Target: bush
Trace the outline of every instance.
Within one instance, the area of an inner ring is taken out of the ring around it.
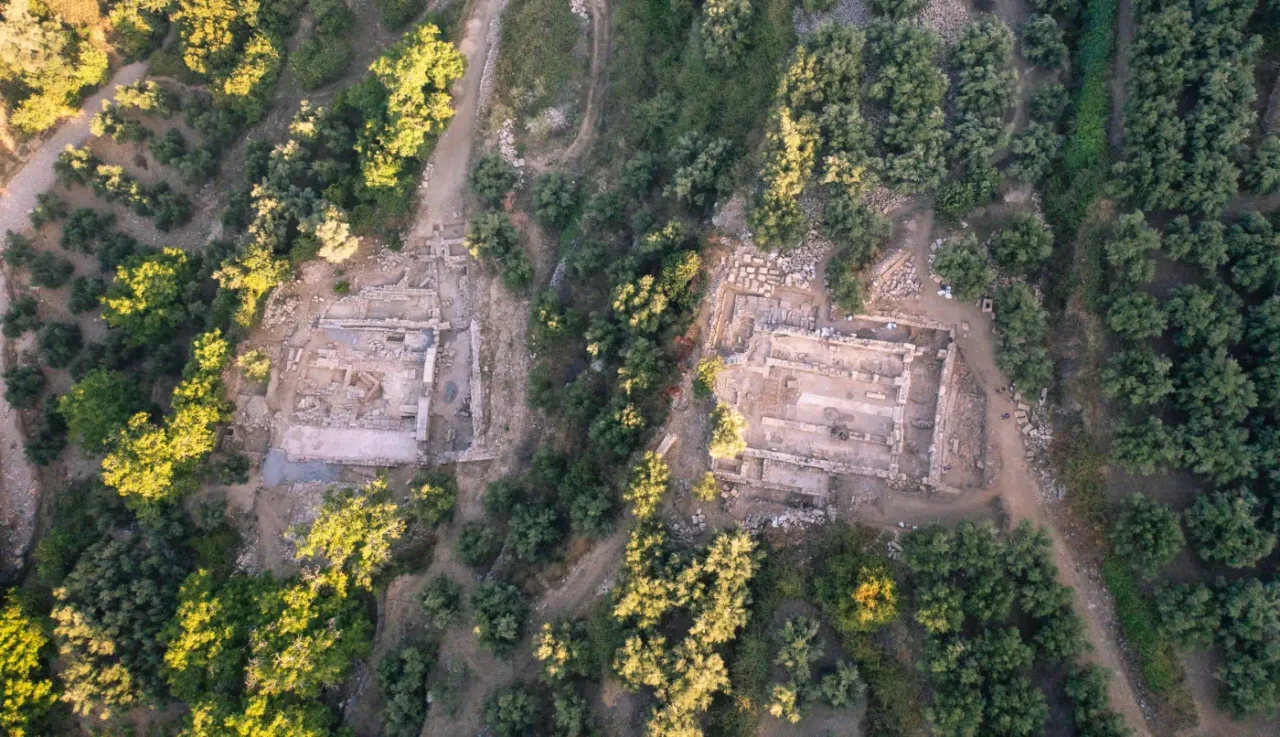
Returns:
[[[317,35],[305,39],[291,57],[289,65],[303,90],[315,90],[343,77],[350,68],[354,57],[350,44],[342,39],[324,35]]]
[[[410,485],[408,513],[411,518],[420,524],[433,528],[452,519],[457,500],[457,486],[455,478],[445,473],[434,471],[423,471],[416,475]]]
[[[472,189],[483,203],[491,207],[499,207],[508,193],[513,190],[519,180],[519,172],[499,154],[489,154],[480,158],[469,177]]]
[[[891,231],[891,225],[887,219],[873,212],[864,204],[841,189],[832,193],[823,208],[820,226],[824,234],[838,246],[837,257],[850,271],[858,272],[873,264],[878,258],[881,250]]]
[[[19,409],[30,409],[36,405],[47,384],[46,378],[38,366],[30,365],[15,365],[4,371],[3,376],[5,387],[5,400],[13,407]]]
[[[1051,123],[1031,122],[1024,131],[1013,139],[1011,146],[1013,160],[1008,169],[1010,176],[1019,181],[1028,184],[1039,184],[1051,173],[1060,153],[1064,138],[1055,131]]]
[[[528,606],[519,590],[515,586],[496,580],[488,580],[481,584],[472,596],[471,603],[474,613],[477,635],[481,643],[499,657],[510,657],[521,639],[524,624],[529,612]]]
[[[1068,675],[1064,688],[1071,705],[1071,714],[1079,737],[1131,737],[1132,733],[1122,715],[1111,709],[1108,694],[1108,682],[1112,675],[1100,666],[1081,666]]]
[[[4,336],[11,339],[17,338],[26,332],[38,329],[41,324],[38,314],[38,304],[34,297],[25,294],[14,299],[2,317],[3,332]]]
[[[564,172],[550,172],[539,177],[535,180],[533,188],[533,203],[535,214],[541,223],[546,226],[561,229],[567,227],[573,219],[577,211],[579,198],[579,189],[577,181]]]
[[[731,406],[723,402],[718,402],[711,414],[711,435],[707,450],[713,459],[733,458],[746,449],[744,434],[746,427],[745,418]]]
[[[499,264],[503,282],[510,290],[521,290],[527,286],[532,277],[532,268],[524,251],[520,245],[519,233],[506,214],[501,212],[478,213],[470,222],[465,243],[473,257],[479,259],[491,258]]]
[[[951,285],[956,296],[963,300],[972,300],[986,293],[993,279],[993,275],[987,261],[987,255],[984,249],[980,247],[975,236],[969,234],[959,239],[948,242],[937,250],[933,267],[936,272],[947,283]]]
[[[631,469],[629,483],[623,493],[623,498],[630,506],[633,515],[642,520],[652,518],[656,513],[669,487],[670,479],[670,468],[660,456],[652,452],[646,452],[642,460]]]
[[[1160,336],[1167,326],[1167,316],[1158,301],[1148,293],[1137,291],[1127,291],[1113,298],[1107,310],[1106,319],[1107,326],[1114,332],[1127,339],[1137,341]]]
[[[1171,360],[1147,348],[1137,348],[1118,352],[1112,355],[1101,374],[1102,393],[1110,400],[1121,401],[1134,408],[1158,405],[1173,391],[1173,383],[1169,376],[1173,364]]]
[[[477,568],[486,566],[497,553],[500,539],[496,532],[488,525],[478,522],[466,522],[460,531],[454,547],[454,553],[457,558],[466,565]]]
[[[74,314],[80,314],[101,307],[100,298],[106,293],[107,287],[106,282],[98,277],[91,278],[82,277],[76,277],[72,283],[68,305],[69,310]]]
[[[1061,29],[1051,15],[1033,15],[1026,23],[1023,28],[1022,50],[1025,57],[1034,64],[1046,68],[1057,68],[1065,61],[1068,51]]]
[[[389,737],[415,737],[420,734],[427,709],[427,697],[426,680],[434,654],[424,646],[406,646],[383,657],[377,667],[377,681],[384,698],[383,717],[383,733]]]
[[[457,583],[442,575],[425,584],[418,597],[424,612],[427,626],[437,630],[444,630],[455,618],[459,611],[461,588]]]
[[[1012,216],[1001,230],[992,236],[989,247],[996,264],[1005,269],[1015,273],[1030,276],[1052,255],[1053,234],[1050,228],[1040,218],[1033,214],[1020,213]]]
[[[485,724],[491,728],[498,737],[519,737],[523,735],[536,733],[536,728],[539,718],[539,708],[535,696],[523,687],[518,685],[494,693],[484,702],[483,717]]]
[[[30,279],[32,285],[52,289],[57,289],[67,284],[74,272],[74,266],[70,261],[58,257],[47,251],[39,251],[34,254],[29,264]]]
[[[1147,578],[1154,576],[1161,567],[1169,563],[1186,544],[1175,512],[1167,506],[1152,501],[1144,494],[1133,494],[1127,501],[1126,505],[1117,518],[1112,531],[1116,554],[1122,559],[1126,560],[1142,575]]]
[[[672,181],[664,190],[665,195],[693,209],[709,208],[717,199],[731,192],[733,185],[733,165],[732,144],[725,138],[711,138],[691,133],[681,136],[674,145],[669,155],[673,170]],[[739,0],[730,0],[728,4],[747,4]],[[704,5],[704,13],[711,8],[712,2]]]
[[[1246,173],[1246,181],[1251,190],[1260,194],[1269,194],[1280,190],[1280,137],[1271,134],[1265,138],[1255,150]]]
[[[27,237],[19,233],[7,231],[5,240],[6,244],[3,254],[3,261],[10,266],[28,266],[34,259],[36,250]]]
[[[58,404],[59,411],[65,419],[70,433],[87,452],[94,453],[104,450],[113,438],[125,428],[130,418],[136,413],[145,409],[145,402],[136,380],[123,373],[97,369],[90,372],[74,384],[68,392],[60,397]]]
[[[713,396],[716,377],[723,368],[724,364],[722,359],[717,355],[702,358],[697,365],[693,382],[693,388],[695,395],[701,398],[708,398]]]
[[[508,542],[516,557],[522,560],[537,560],[545,558],[550,553],[552,548],[563,537],[559,525],[559,517],[555,508],[549,505],[518,504],[514,507],[508,526]]]
[[[1194,230],[1188,217],[1183,215],[1172,219],[1166,226],[1162,240],[1162,246],[1171,258],[1186,263],[1196,264],[1211,272],[1228,261],[1228,249],[1225,226],[1219,221],[1201,220]]]
[[[1212,495],[1201,494],[1185,514],[1186,528],[1197,546],[1197,551],[1202,558],[1223,563],[1234,568],[1251,567],[1274,550],[1277,536],[1261,527],[1257,498],[1247,492],[1240,492],[1230,495],[1216,491]]]
[[[979,20],[971,22],[960,31],[953,53],[956,119],[953,150],[957,158],[974,166],[984,164],[1007,140],[1010,127],[1005,121],[1017,98],[1017,75],[1013,63],[1014,34],[1004,23],[993,16],[986,16]]]
[[[61,220],[67,216],[68,212],[66,203],[56,194],[52,192],[45,192],[37,195],[37,206],[30,212],[30,221],[34,229],[39,230],[44,224]],[[9,235],[14,235],[10,231]]]
[[[67,446],[67,425],[58,410],[58,397],[48,395],[43,403],[40,417],[30,430],[24,448],[25,456],[36,466],[45,467],[53,463]]]
[[[722,68],[731,64],[740,56],[747,40],[752,10],[750,0],[710,0],[703,5],[701,22],[699,28],[701,35],[703,52],[709,63]]]
[[[937,186],[946,172],[945,146],[950,137],[946,129],[943,105],[948,81],[934,59],[941,49],[940,40],[933,32],[910,23],[881,23],[873,24],[868,35],[873,56],[880,69],[880,77],[870,86],[870,98],[886,101],[890,114],[890,123],[883,128],[882,141],[887,151],[884,160],[885,179],[889,185],[907,194],[915,194]],[[906,4],[893,3],[900,8]]]
[[[960,179],[948,182],[939,187],[935,203],[935,214],[943,220],[950,222],[959,222],[979,207],[989,204],[994,198],[998,190],[1000,181],[999,172],[992,167],[982,164],[968,166],[964,176]]]
[[[426,0],[379,0],[379,7],[383,26],[389,30],[398,30],[406,25],[423,11],[427,5]]]
[[[79,351],[82,343],[81,331],[77,324],[65,322],[54,322],[46,325],[40,329],[37,339],[41,361],[47,365],[56,368],[63,368],[69,365]]]
[[[1220,626],[1221,614],[1218,603],[1212,591],[1202,583],[1189,584],[1162,584],[1155,589],[1154,599],[1162,628],[1175,642],[1184,647],[1209,648],[1213,643],[1213,639]]]
[[[1147,415],[1136,419],[1120,419],[1114,424],[1111,451],[1113,459],[1132,474],[1151,475],[1160,467],[1172,464],[1178,457],[1176,442],[1158,415]]]
[[[1062,119],[1069,103],[1069,96],[1064,86],[1059,83],[1044,83],[1034,87],[1028,103],[1028,110],[1032,121],[1047,124],[1052,128]]]

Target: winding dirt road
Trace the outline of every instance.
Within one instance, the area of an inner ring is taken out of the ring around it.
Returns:
[[[1050,531],[1055,561],[1061,582],[1072,589],[1075,609],[1086,624],[1088,641],[1093,647],[1084,658],[1116,674],[1109,689],[1112,704],[1125,718],[1138,737],[1151,737],[1136,691],[1130,682],[1125,660],[1108,621],[1111,615],[1110,595],[1105,588],[1074,555],[1058,533],[1038,495],[1039,483],[1026,462],[1022,436],[1015,421],[1001,419],[1006,412],[1012,415],[1017,407],[1007,392],[997,394],[996,389],[1008,386],[1008,381],[995,365],[993,349],[996,341],[991,316],[984,314],[976,304],[943,298],[930,288],[933,283],[925,279],[917,307],[937,321],[958,326],[968,322],[970,330],[956,330],[956,342],[961,355],[987,394],[987,426],[990,439],[1003,463],[993,491],[1004,501],[1012,523],[1027,520]],[[932,236],[933,212],[927,209],[918,215],[913,247],[917,264],[927,264]],[[950,515],[955,513],[950,504],[938,505],[938,511]],[[983,504],[990,495],[983,495]]]
[[[0,234],[8,231],[21,232],[29,227],[29,213],[36,205],[38,195],[52,188],[56,181],[53,167],[58,155],[68,146],[80,146],[90,137],[89,123],[92,117],[100,108],[103,100],[112,99],[117,85],[130,84],[142,78],[146,70],[145,63],[134,63],[121,68],[98,92],[88,98],[77,115],[65,121],[56,133],[44,141],[31,158],[0,191]],[[0,555],[0,571],[18,570],[34,536],[39,494],[38,475],[24,455],[24,439],[16,410],[0,394],[0,524],[6,532]],[[0,266],[0,313],[8,310],[11,294],[7,267]],[[0,335],[0,372],[8,367],[8,341]]]

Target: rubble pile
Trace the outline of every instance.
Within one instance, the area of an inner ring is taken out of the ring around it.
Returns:
[[[968,11],[962,0],[931,0],[925,9],[921,12],[920,21],[927,27],[939,35],[945,43],[949,45],[955,42],[961,30],[968,21]]]
[[[846,25],[852,25],[862,28],[867,26],[871,17],[865,0],[841,0],[829,11],[817,12],[805,12],[800,6],[793,11],[793,22],[796,33],[801,36],[814,33],[822,25],[829,22],[834,22]]]
[[[744,528],[750,531],[757,531],[765,528],[786,529],[793,529],[825,524],[829,521],[834,520],[834,512],[827,509],[809,508],[786,511],[777,515],[749,514],[743,522]]]
[[[523,168],[526,162],[519,155],[516,147],[514,133],[514,120],[509,118],[503,122],[498,135],[498,145],[500,154],[505,161],[520,171],[522,181],[517,183],[517,189],[523,181]]]
[[[299,303],[299,298],[296,294],[280,292],[278,291],[269,302],[266,308],[264,318],[264,325],[268,328],[292,322]]]
[[[526,128],[530,134],[538,138],[542,138],[565,131],[569,126],[570,122],[564,106],[554,106],[545,109],[538,115],[527,121]]]
[[[585,0],[570,0],[570,9],[571,13],[585,20],[589,18],[589,15],[585,5]]]
[[[817,239],[808,239],[803,245],[783,255],[777,257],[778,265],[786,275],[784,279],[784,284],[807,289],[815,277],[817,264],[828,249],[826,245]]]
[[[691,524],[694,531],[699,534],[705,531],[706,527],[706,522],[705,515],[700,507],[698,508],[693,516],[691,516]]]
[[[885,215],[903,206],[911,200],[909,196],[893,191],[881,185],[864,196],[863,201],[869,209],[879,214]]]
[[[1041,405],[1032,405],[1024,401],[1021,394],[1015,394],[1016,407],[1014,416],[1023,438],[1024,447],[1028,464],[1039,480],[1039,492],[1045,501],[1059,501],[1065,497],[1065,486],[1055,478],[1045,463],[1036,462],[1046,458],[1052,439],[1052,429],[1047,410]]]
[[[914,257],[909,257],[882,273],[878,274],[873,281],[871,288],[873,299],[906,300],[913,300],[919,297],[921,289],[914,263]]]

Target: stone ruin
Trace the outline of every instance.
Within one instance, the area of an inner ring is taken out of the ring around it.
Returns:
[[[480,360],[481,339],[470,292],[472,262],[462,244],[465,224],[438,225],[419,250],[378,257],[378,271],[388,276],[386,283],[368,286],[325,306],[311,322],[294,331],[280,348],[266,396],[251,398],[242,404],[242,414],[250,428],[271,411],[275,419],[270,445],[282,451],[289,462],[317,461],[361,466],[442,463],[492,458],[494,454],[482,440],[487,428]]]
[[[813,524],[833,502],[844,477],[855,476],[876,479],[888,490],[920,490],[952,497],[981,482],[985,441],[981,441],[985,404],[974,406],[970,394],[958,390],[959,360],[952,327],[928,321],[876,315],[837,315],[816,275],[816,262],[794,272],[778,257],[741,249],[732,256],[716,286],[706,350],[720,355],[725,364],[714,386],[717,399],[734,407],[747,419],[746,448],[737,458],[716,461],[712,468],[729,500],[745,494],[816,508],[767,525]],[[899,273],[903,291],[919,290],[909,252],[882,266],[882,274]]]

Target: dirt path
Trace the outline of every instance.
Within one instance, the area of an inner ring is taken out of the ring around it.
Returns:
[[[0,192],[0,234],[6,230],[21,231],[28,226],[28,212],[35,207],[37,195],[50,189],[56,180],[52,167],[59,154],[69,145],[78,147],[90,137],[89,127],[92,116],[101,109],[102,100],[113,99],[116,85],[130,84],[142,78],[146,70],[146,64],[139,62],[121,68],[99,91],[87,99],[78,114],[64,122],[55,134],[43,142],[35,154]]]
[[[592,27],[591,84],[588,90],[585,107],[579,129],[574,140],[559,157],[560,163],[572,165],[580,160],[590,149],[597,131],[603,100],[610,43],[611,25],[607,0],[590,0],[587,7],[591,18]]]
[[[53,166],[58,156],[68,145],[79,146],[90,137],[89,124],[93,114],[100,110],[102,101],[113,97],[116,85],[133,83],[145,74],[145,64],[135,63],[121,68],[98,92],[87,99],[78,114],[65,122],[55,134],[43,142],[35,153],[0,192],[0,233],[8,231],[21,232],[29,228],[28,214],[36,205],[36,196],[53,187],[56,182]],[[39,485],[35,470],[26,460],[18,413],[0,396],[0,492],[0,523],[7,532],[0,553],[0,571],[15,571],[21,567],[23,557],[33,538],[38,507]],[[11,297],[7,269],[0,268],[0,312],[6,311]],[[0,371],[8,367],[8,341],[0,335]]]
[[[1111,119],[1108,127],[1110,143],[1115,157],[1119,158],[1123,150],[1123,129],[1124,107],[1128,76],[1129,48],[1134,36],[1134,20],[1132,0],[1119,0],[1116,8],[1115,25],[1115,50],[1113,56],[1113,72],[1111,82]]]
[[[1074,591],[1074,606],[1086,624],[1092,649],[1085,658],[1117,674],[1111,685],[1111,704],[1125,716],[1128,723],[1140,737],[1151,737],[1136,693],[1128,679],[1126,664],[1113,633],[1110,598],[1097,575],[1080,564],[1052,524],[1051,517],[1038,496],[1039,483],[1026,463],[1021,434],[1015,421],[1000,418],[1005,413],[1013,414],[1015,407],[1008,392],[996,393],[997,388],[1007,387],[1007,380],[995,365],[993,350],[995,343],[992,320],[976,304],[946,299],[938,295],[926,276],[918,306],[935,320],[956,325],[956,345],[975,378],[987,390],[987,423],[989,438],[1002,462],[1002,469],[996,480],[994,491],[1003,499],[1012,523],[1029,520],[1050,530],[1060,580]],[[927,210],[918,215],[914,244],[916,264],[927,264],[929,247],[932,240],[932,210]],[[966,331],[961,328],[964,322],[971,327]]]

